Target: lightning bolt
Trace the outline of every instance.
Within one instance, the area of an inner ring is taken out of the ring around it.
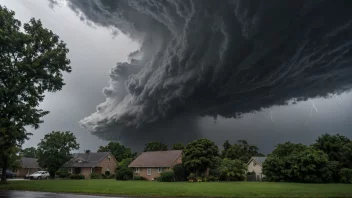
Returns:
[[[318,109],[316,107],[314,102],[312,102],[314,101],[310,99],[310,100],[312,104],[312,109],[313,107],[316,112],[317,113],[318,113]]]
[[[271,109],[270,116],[271,121],[275,124],[274,120],[273,119],[272,111]]]
[[[310,99],[310,101],[312,105],[311,109],[310,107],[310,112],[308,118],[306,120],[304,125],[307,125],[309,120],[311,117],[313,113],[313,108],[316,112],[317,113],[318,113],[318,109],[316,107],[314,102],[312,102],[314,101]]]
[[[343,102],[338,95],[335,95],[335,98],[338,104],[342,105]]]

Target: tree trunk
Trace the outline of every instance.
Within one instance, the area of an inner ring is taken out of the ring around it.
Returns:
[[[1,183],[5,183],[7,182],[6,177],[6,173],[8,160],[7,156],[3,156],[3,165],[2,170]]]

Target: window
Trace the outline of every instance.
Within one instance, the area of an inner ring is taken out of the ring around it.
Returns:
[[[158,173],[160,173],[164,170],[163,169],[162,167],[158,167]]]
[[[147,175],[151,175],[151,168],[147,168]]]
[[[140,168],[138,167],[135,168],[135,173],[139,173],[140,172]]]

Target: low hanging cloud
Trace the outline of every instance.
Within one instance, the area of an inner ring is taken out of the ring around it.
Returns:
[[[259,111],[264,108],[317,97],[327,97],[350,89],[352,81],[351,51],[352,41],[352,16],[350,12],[352,5],[351,1],[261,0],[198,0],[110,0],[70,0],[69,5],[83,20],[91,22],[98,26],[102,26],[119,30],[141,44],[140,50],[132,52],[129,63],[118,63],[110,72],[110,86],[103,90],[107,100],[98,106],[96,112],[80,121],[81,126],[96,134],[115,126],[138,130],[138,128],[169,120],[186,114],[191,117],[204,116],[236,118],[245,113]]]

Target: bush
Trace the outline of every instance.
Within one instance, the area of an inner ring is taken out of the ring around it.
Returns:
[[[133,178],[133,173],[131,169],[129,168],[123,167],[117,171],[116,176],[116,180],[129,180]]]
[[[135,175],[133,179],[136,180],[147,180],[147,179],[141,176]]]
[[[97,173],[94,173],[94,172],[90,174],[90,178],[93,179],[101,179],[102,177],[103,176]]]
[[[85,179],[85,176],[80,174],[74,174],[69,177],[72,179]]]
[[[183,181],[187,180],[186,173],[186,171],[182,164],[177,164],[179,165],[175,165],[173,168],[173,171],[175,175],[175,181]]]
[[[194,173],[190,173],[190,175],[186,178],[190,181],[193,182],[194,181],[198,181],[196,179],[196,175]]]
[[[65,169],[59,169],[55,174],[57,177],[62,178],[69,178],[71,174]]]
[[[352,183],[352,169],[344,168],[342,170],[341,168],[340,175],[340,182],[345,183]]]
[[[173,171],[165,171],[167,172],[163,172],[161,173],[159,178],[158,179],[159,182],[171,182],[175,181],[175,175]]]
[[[110,171],[105,171],[105,174],[107,177],[110,176]]]
[[[219,177],[210,175],[208,178],[208,181],[212,182],[215,181],[219,181]]]

